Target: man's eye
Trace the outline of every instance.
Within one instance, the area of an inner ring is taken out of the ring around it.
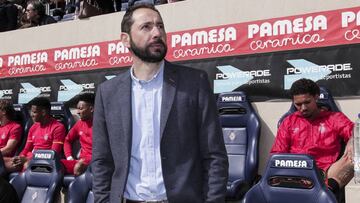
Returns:
[[[146,29],[146,30],[150,29],[150,26],[149,25],[146,25],[142,26],[142,29]]]

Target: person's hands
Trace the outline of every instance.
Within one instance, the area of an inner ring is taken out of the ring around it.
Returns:
[[[19,156],[15,156],[14,158],[13,156],[12,163],[15,168],[21,168],[23,165],[27,160],[27,158],[25,157]]]
[[[68,159],[66,160],[73,160],[75,159],[71,156],[70,156],[66,158]]]
[[[329,179],[332,178],[338,183],[340,188],[342,188],[350,182],[354,175],[354,165],[351,159],[352,159],[352,156],[349,151],[346,153],[344,153],[344,154],[340,159],[330,166],[330,167],[327,172],[327,176]]]
[[[77,176],[81,175],[85,170],[86,170],[87,166],[84,162],[84,159],[81,159],[75,164],[74,169],[74,175]]]
[[[353,161],[353,137],[351,137],[348,142],[345,148],[344,152],[343,157],[346,157],[351,160],[352,163]]]

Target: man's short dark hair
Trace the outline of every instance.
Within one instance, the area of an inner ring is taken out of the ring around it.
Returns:
[[[294,82],[291,87],[290,90],[291,97],[296,96],[294,95],[309,94],[313,96],[321,94],[320,93],[320,89],[318,85],[313,81],[309,79],[303,78]]]
[[[31,4],[32,5],[34,10],[38,12],[36,13],[41,17],[45,16],[46,13],[44,4],[41,1],[37,0],[33,0],[31,1],[27,4]]]
[[[140,3],[136,4],[127,9],[127,10],[123,17],[121,24],[121,31],[126,33],[130,34],[131,28],[131,27],[134,22],[132,18],[133,14],[134,11],[141,8],[147,8],[152,10],[156,12],[161,16],[159,11],[157,10],[153,4],[145,3]]]
[[[0,110],[4,111],[8,119],[13,120],[15,116],[15,111],[13,106],[11,102],[7,100],[0,100]]]
[[[31,109],[31,106],[36,106],[36,107],[46,110],[49,114],[51,110],[51,104],[48,98],[44,97],[37,97],[33,99],[28,103],[28,105]]]
[[[91,93],[85,93],[78,95],[76,101],[79,102],[79,101],[83,101],[91,105],[92,106],[94,106],[95,96],[95,94]]]

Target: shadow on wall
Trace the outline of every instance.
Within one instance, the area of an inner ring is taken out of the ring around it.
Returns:
[[[258,173],[261,175],[263,175],[267,162],[268,159],[270,155],[270,151],[276,135],[272,132],[268,124],[260,117],[261,123],[261,132],[259,148],[259,158],[260,156]]]
[[[270,153],[271,148],[276,136],[276,131],[273,133],[270,127],[273,123],[269,123],[269,119],[267,124],[262,116],[262,112],[259,109],[258,105],[254,105],[252,101],[252,105],[254,109],[259,116],[261,124],[261,128],[259,146],[259,164],[258,173],[259,175],[263,175]],[[274,112],[275,120],[274,118],[275,122],[278,118]],[[275,123],[272,125],[276,125]]]

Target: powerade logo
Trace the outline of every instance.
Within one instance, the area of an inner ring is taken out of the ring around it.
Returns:
[[[43,87],[39,88],[34,86],[30,83],[20,83],[22,87],[23,88],[20,88],[18,96],[18,103],[27,103],[33,99],[34,98],[38,96],[43,92],[50,92],[51,90],[51,88],[49,87]]]
[[[287,74],[294,74],[313,73],[328,72],[329,70],[333,72],[344,71],[349,71],[353,70],[351,66],[351,63],[347,63],[343,64],[335,64],[323,65],[319,65],[300,67],[290,67],[286,69]]]
[[[91,88],[96,86],[92,83],[83,85],[84,84],[78,84],[69,79],[62,79],[64,80],[60,80],[63,85],[61,85],[59,86],[58,97],[58,101],[68,101],[77,95],[84,90],[84,86]]]
[[[0,90],[0,99],[11,99],[13,94],[13,90],[11,89],[3,89],[5,90]]]
[[[7,89],[3,90],[0,90],[5,96],[5,94],[8,95],[12,95],[13,93],[12,89]]]
[[[254,70],[252,71],[237,71],[225,73],[217,73],[215,77],[217,79],[225,79],[234,78],[255,77],[266,77],[271,76],[270,71],[271,70]]]
[[[260,84],[269,83],[270,81],[269,79],[263,78],[271,76],[270,70],[269,69],[259,70],[243,71],[231,65],[225,65],[223,66],[217,66],[217,68],[220,72],[215,75],[214,86],[214,92],[215,94],[225,92],[230,92],[241,86],[245,84],[249,85],[256,84]],[[257,79],[253,80],[255,77],[261,79]]]
[[[42,92],[51,92],[51,87],[50,86],[47,86],[43,87],[36,87]],[[27,93],[28,89],[24,88],[20,88],[19,91],[19,93]]]
[[[95,84],[93,83],[86,83],[82,84],[75,84],[78,85],[82,86],[84,90],[93,89],[95,89]],[[60,85],[59,87],[59,91],[67,91],[68,89],[68,87],[64,85]],[[72,87],[71,85],[70,88]]]
[[[292,60],[286,60],[292,67],[286,68],[286,75],[284,75],[284,90],[290,89],[292,83],[299,79],[304,78],[310,79],[316,82],[316,81],[324,79],[324,80],[341,79],[347,79],[351,78],[351,73],[341,73],[344,72],[352,71],[351,63],[346,63],[319,65],[304,59],[296,59]]]

